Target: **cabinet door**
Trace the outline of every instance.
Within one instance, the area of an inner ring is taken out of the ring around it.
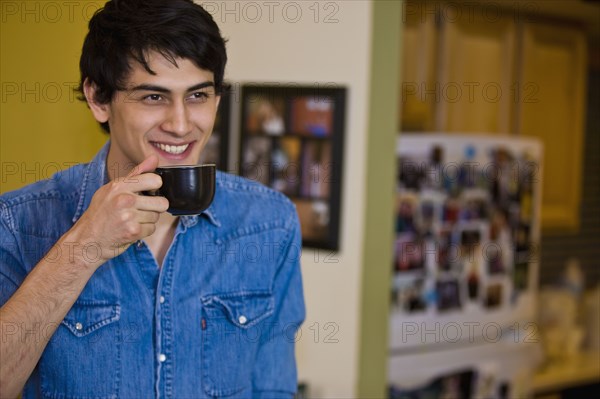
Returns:
[[[516,103],[517,111],[517,130],[521,135],[539,137],[544,144],[544,172],[541,217],[543,229],[547,231],[562,229],[578,229],[581,183],[582,145],[584,130],[585,90],[587,56],[584,32],[576,27],[535,23],[528,23],[523,26],[523,41],[520,64],[519,96]]]
[[[441,45],[439,101],[437,120],[437,130],[452,132],[510,133],[512,121],[511,108],[511,86],[514,74],[515,30],[515,21],[507,15],[499,15],[493,18],[481,12],[462,13],[460,18],[449,19],[448,13],[441,15]]]
[[[424,12],[423,4],[409,0],[405,5],[403,12],[402,63],[400,80],[401,84],[401,91],[400,129],[406,131],[421,131],[426,130],[431,131],[435,129],[435,114],[436,86],[435,82],[437,34],[435,24],[435,14]]]

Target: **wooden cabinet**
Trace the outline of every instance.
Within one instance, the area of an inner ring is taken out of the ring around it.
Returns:
[[[515,18],[515,13],[507,11],[493,15],[473,3],[407,0],[403,17],[404,31],[400,130],[522,135],[540,138],[544,145],[544,174],[541,216],[543,232],[578,230],[581,186],[582,143],[584,134],[585,88],[587,65],[586,37],[582,28],[569,22],[554,20],[545,23],[543,18]]]
[[[474,13],[452,21],[441,18],[441,41],[439,70],[440,88],[440,98],[436,124],[438,131],[459,132],[509,133],[511,129],[512,114],[511,103],[511,89],[513,77],[513,67],[515,56],[515,21],[507,16],[499,16],[493,19],[485,18],[482,13]]]
[[[401,85],[401,112],[401,128],[408,130],[435,130],[436,93],[437,37],[434,14],[423,14],[419,12],[404,12],[404,27],[402,45],[402,61],[400,81]]]
[[[545,230],[576,230],[579,225],[582,159],[582,148],[584,128],[585,90],[587,58],[586,40],[583,32],[575,27],[531,23],[523,25],[522,50],[519,58],[520,90],[517,104],[517,117],[516,130],[519,134],[540,138],[544,144],[544,170],[542,216],[542,224]]]

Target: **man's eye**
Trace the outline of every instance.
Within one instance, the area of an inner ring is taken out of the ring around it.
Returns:
[[[194,100],[205,100],[209,97],[208,93],[204,92],[195,92],[189,97]]]
[[[144,100],[148,100],[152,102],[156,102],[162,100],[162,96],[158,94],[151,94],[144,97]]]

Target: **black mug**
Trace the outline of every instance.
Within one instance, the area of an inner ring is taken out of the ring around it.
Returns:
[[[204,165],[176,165],[157,167],[154,172],[162,177],[162,186],[156,190],[143,192],[145,195],[154,196],[163,196],[168,199],[169,203],[168,212],[175,216],[195,215],[199,214],[209,207],[214,197],[215,191],[216,166],[212,164]]]

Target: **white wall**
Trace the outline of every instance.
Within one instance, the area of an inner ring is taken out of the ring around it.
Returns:
[[[341,219],[341,250],[332,256],[333,263],[326,263],[325,258],[330,252],[305,250],[301,257],[307,306],[307,319],[301,330],[302,334],[297,346],[299,380],[309,382],[311,397],[356,397],[360,311],[360,284],[365,200],[364,195],[364,173],[369,89],[368,85],[371,47],[371,5],[369,1],[354,1],[299,1],[295,2],[263,1],[250,2],[230,1],[204,1],[200,2],[212,13],[228,40],[228,54],[230,59],[226,72],[226,79],[232,82],[289,82],[311,84],[335,82],[348,88]],[[340,341],[336,343],[324,343],[326,336],[334,332],[333,327],[328,330],[323,329],[329,321],[339,327],[337,334],[329,337]],[[315,4],[320,8],[317,16]]]

